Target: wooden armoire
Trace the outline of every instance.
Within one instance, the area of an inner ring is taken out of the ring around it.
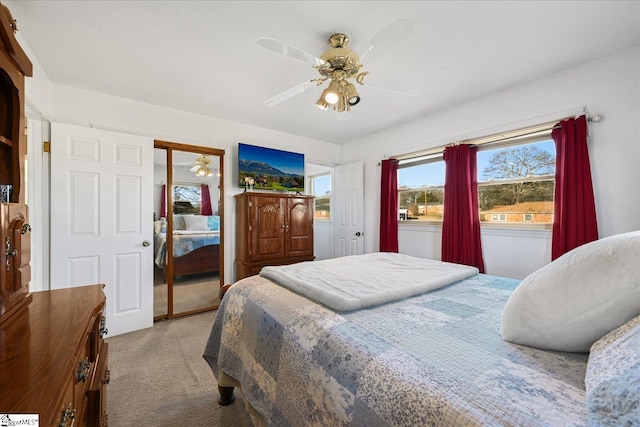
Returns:
[[[269,265],[282,265],[305,261],[310,261],[314,259],[314,196],[251,192],[246,192],[235,196],[236,208],[236,256],[235,263],[237,280],[253,275],[258,274],[262,267]]]
[[[16,24],[6,6],[0,5],[0,261],[2,265],[0,272],[0,324],[25,308],[32,299],[28,288],[30,280],[30,229],[25,201],[26,192],[24,171],[26,152],[25,117],[25,76],[32,76],[32,64],[17,42],[14,35]]]
[[[0,406],[1,425],[80,426],[106,426],[108,421],[106,410],[106,385],[109,381],[108,356],[108,345],[103,338],[106,332],[104,319],[105,295],[101,284],[52,291],[30,292],[31,227],[28,222],[25,173],[26,147],[25,120],[25,77],[32,76],[32,64],[15,39],[16,24],[7,8],[0,3]]]

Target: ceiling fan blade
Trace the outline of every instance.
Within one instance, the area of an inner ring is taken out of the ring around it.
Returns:
[[[423,93],[424,88],[422,84],[402,79],[395,76],[390,76],[373,72],[369,72],[363,80],[364,86],[373,87],[383,90],[410,96],[417,96]]]
[[[258,45],[264,48],[300,61],[304,62],[313,66],[318,66],[324,64],[325,61],[317,57],[292,46],[271,38],[261,38],[256,41]]]
[[[190,172],[194,172],[198,170],[201,167],[198,165],[194,165],[191,169],[190,167]]]
[[[318,86],[316,82],[310,81],[305,81],[271,98],[263,103],[268,107],[272,107],[277,105],[291,98],[307,91],[313,88]]]
[[[398,19],[385,27],[376,34],[370,39],[362,50],[357,50],[360,54],[361,63],[369,64],[380,56],[393,48],[399,43],[412,35],[414,28],[413,24],[408,19]]]

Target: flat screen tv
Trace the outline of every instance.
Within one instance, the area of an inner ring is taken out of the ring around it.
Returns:
[[[304,193],[304,175],[305,165],[304,154],[297,153],[239,143],[238,150],[238,185],[243,188],[248,188],[248,184],[253,179],[253,189],[258,190],[287,191]]]

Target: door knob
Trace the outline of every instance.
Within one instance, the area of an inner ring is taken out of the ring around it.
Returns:
[[[355,233],[355,236],[361,236],[362,234],[362,233],[358,231],[358,232]]]
[[[142,243],[143,246],[146,247],[150,246],[150,242],[146,240],[145,239]]]

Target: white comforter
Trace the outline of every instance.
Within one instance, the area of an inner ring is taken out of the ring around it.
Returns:
[[[263,268],[260,274],[297,293],[337,311],[350,311],[398,300],[437,289],[478,274],[478,269],[474,267],[425,259],[394,253],[374,253],[317,261],[312,261],[283,266],[268,266]],[[358,273],[353,275],[354,267]]]

